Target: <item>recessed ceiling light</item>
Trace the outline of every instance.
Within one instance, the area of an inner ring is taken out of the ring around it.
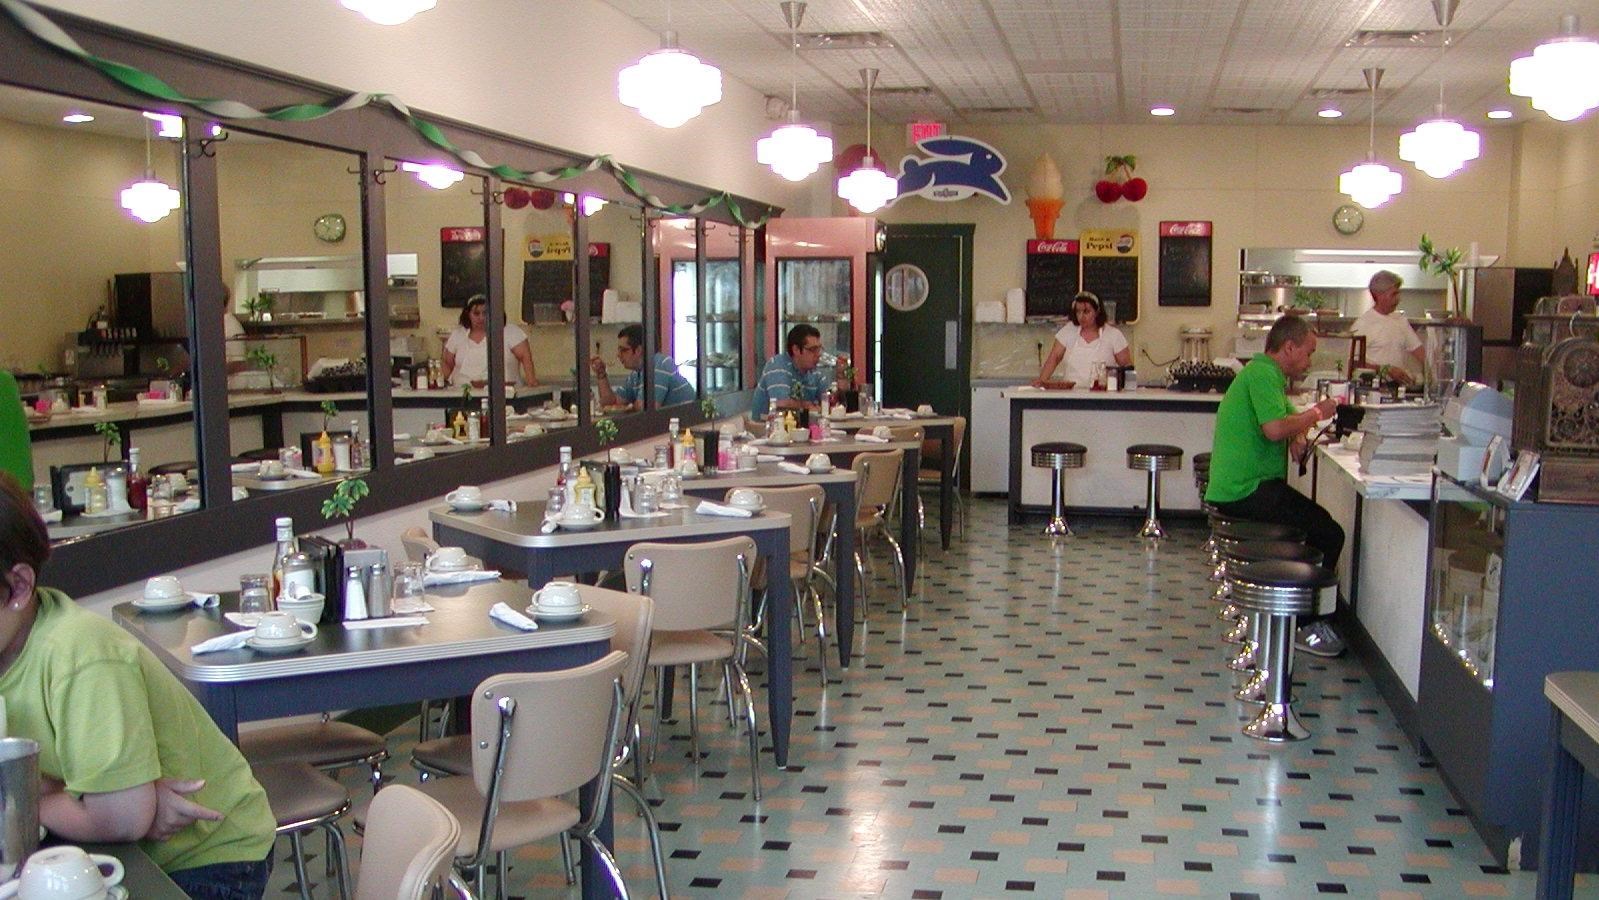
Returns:
[[[80,124],[94,121],[94,116],[81,113],[72,113],[63,117],[62,121],[71,124]]]
[[[1507,109],[1494,109],[1487,112],[1487,118],[1496,120],[1509,119],[1513,117],[1512,111]]]
[[[1155,106],[1150,109],[1150,115],[1161,117],[1169,117],[1175,115],[1175,109],[1168,106]]]
[[[1334,119],[1342,117],[1343,113],[1337,107],[1326,107],[1319,110],[1317,114],[1319,118],[1330,119]]]

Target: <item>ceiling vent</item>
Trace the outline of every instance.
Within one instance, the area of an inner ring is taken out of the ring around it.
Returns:
[[[932,87],[923,85],[915,85],[911,86],[887,87],[878,86],[873,88],[872,93],[875,97],[932,97],[937,95]],[[850,94],[865,97],[865,91],[861,88],[850,88]]]
[[[1246,115],[1275,114],[1282,111],[1273,108],[1236,106],[1213,107],[1211,112],[1219,114]]]
[[[883,32],[870,31],[868,32],[827,32],[799,33],[797,37],[800,50],[851,50],[874,49],[894,49],[895,45]]]
[[[996,106],[994,107],[977,107],[958,110],[959,114],[968,115],[1034,115],[1037,111],[1032,107],[1018,107]]]
[[[1359,30],[1343,45],[1348,48],[1371,49],[1409,49],[1436,48],[1441,45],[1442,35],[1441,30]]]
[[[1365,97],[1369,92],[1367,88],[1360,87],[1340,88],[1323,87],[1321,88],[1312,88],[1307,95],[1310,99],[1316,100],[1352,97]]]

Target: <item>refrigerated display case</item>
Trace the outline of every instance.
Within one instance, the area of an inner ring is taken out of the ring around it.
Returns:
[[[698,360],[680,360],[686,378],[697,384],[698,364],[703,364],[705,394],[736,391],[742,388],[742,312],[740,298],[740,263],[738,259],[707,258],[706,262],[705,311],[704,316],[682,311],[675,313],[674,332],[684,329],[688,333],[678,342],[686,344],[689,337],[695,339],[700,352]],[[694,290],[695,262],[679,260],[673,262],[673,272],[674,292]]]
[[[870,303],[871,256],[878,250],[876,220],[867,216],[832,218],[778,218],[767,224],[766,302],[771,304],[771,331],[765,336],[767,356],[783,351],[787,330],[800,323],[813,325],[820,331],[827,359],[845,353],[853,360],[859,377],[868,373],[864,354],[867,347],[867,313]]]

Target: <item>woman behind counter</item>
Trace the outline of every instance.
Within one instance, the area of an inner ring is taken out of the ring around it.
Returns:
[[[1097,295],[1083,290],[1075,296],[1072,303],[1072,321],[1056,332],[1054,345],[1044,362],[1034,386],[1043,386],[1064,358],[1066,366],[1061,379],[1085,387],[1092,385],[1094,364],[1099,363],[1107,367],[1130,366],[1132,362],[1128,341],[1119,329],[1106,324],[1107,316]]]
[[[459,317],[459,325],[446,340],[442,356],[444,377],[450,386],[485,385],[488,378],[488,365],[486,321],[486,297],[478,293],[468,300]],[[532,386],[538,384],[527,335],[519,326],[508,323],[504,325],[505,365],[506,382]]]

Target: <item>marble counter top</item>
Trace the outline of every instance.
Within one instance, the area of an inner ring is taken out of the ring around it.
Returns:
[[[1187,392],[1158,388],[1141,387],[1131,391],[1092,391],[1085,389],[1057,390],[1041,389],[1024,385],[1002,389],[1001,398],[1007,400],[1033,400],[1087,402],[1180,402],[1215,405],[1220,402],[1222,395],[1214,392]]]
[[[1366,499],[1377,500],[1429,500],[1431,495],[1432,472],[1410,475],[1391,475],[1379,476],[1362,474],[1360,470],[1358,452],[1338,445],[1321,445],[1316,449],[1318,453],[1352,481],[1357,493]]]

